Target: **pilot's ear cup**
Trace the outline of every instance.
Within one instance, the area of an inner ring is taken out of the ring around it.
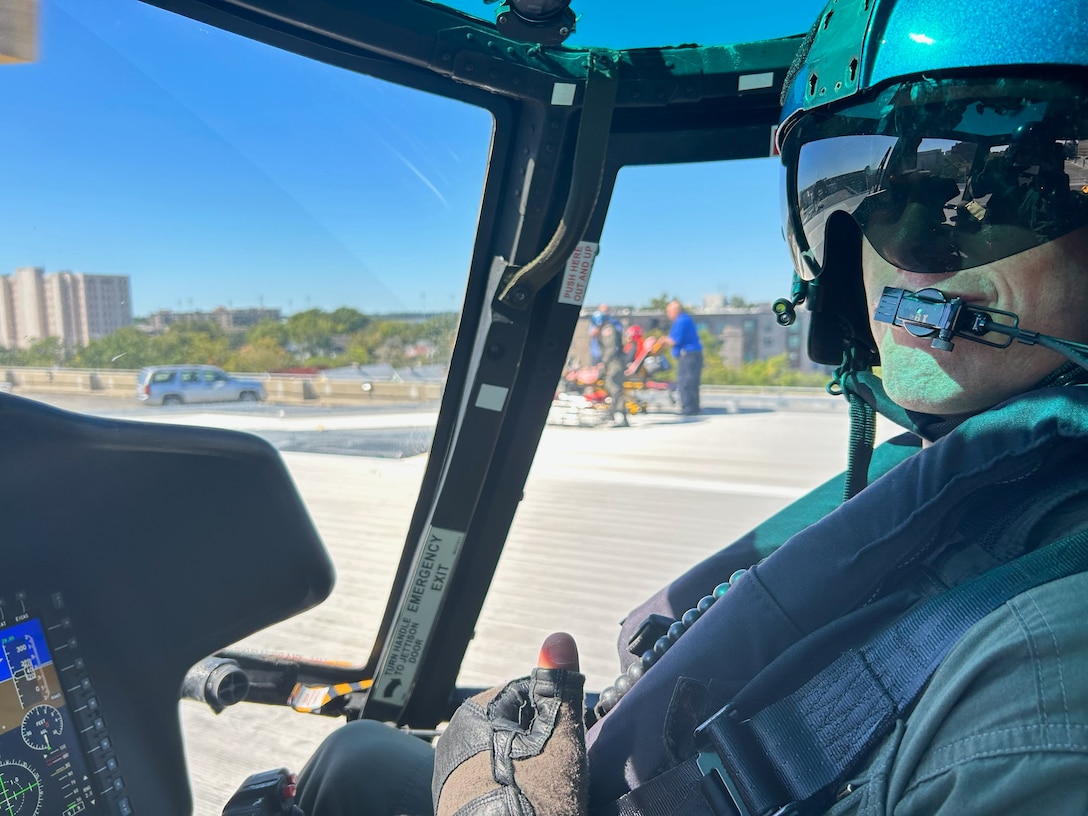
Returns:
[[[814,362],[835,366],[842,364],[844,348],[852,347],[860,354],[864,365],[879,365],[879,357],[869,324],[869,311],[863,285],[861,261],[861,231],[852,218],[843,213],[835,213],[828,220],[825,256],[821,273],[807,286],[807,306],[812,313],[809,331],[808,355]]]

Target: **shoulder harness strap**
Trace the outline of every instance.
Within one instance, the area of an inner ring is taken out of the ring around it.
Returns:
[[[619,816],[804,816],[825,811],[839,785],[910,707],[942,660],[969,628],[1016,595],[1059,578],[1088,570],[1088,532],[1082,532],[1011,561],[923,602],[862,646],[848,651],[797,690],[757,712],[746,714],[732,701],[697,729],[700,754],[629,793],[615,803],[613,813]]]

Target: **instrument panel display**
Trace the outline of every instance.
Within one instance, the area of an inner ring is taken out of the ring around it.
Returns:
[[[99,717],[87,710],[88,697],[79,694],[78,671],[82,661],[58,664],[46,638],[46,631],[40,618],[22,614],[0,628],[0,815],[5,816],[71,816],[117,812],[113,807],[104,808],[106,801],[103,779],[91,767],[84,752]],[[80,716],[76,715],[66,694],[65,683],[74,681],[77,685],[71,690],[79,700]],[[57,651],[71,653],[76,644],[74,638],[60,638]]]

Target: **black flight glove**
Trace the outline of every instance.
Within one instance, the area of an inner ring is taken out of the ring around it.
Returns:
[[[482,693],[461,704],[437,744],[432,790],[436,816],[585,816],[587,782],[584,713],[584,676],[578,672],[577,648],[569,634],[557,633],[546,639],[540,653],[539,666],[528,676]]]

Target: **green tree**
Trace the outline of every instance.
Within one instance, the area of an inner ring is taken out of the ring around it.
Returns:
[[[345,350],[345,355],[351,363],[362,365],[368,364],[373,362],[374,358],[372,350],[369,344],[369,336],[368,332],[364,330],[353,332],[348,338]]]
[[[244,345],[254,345],[267,339],[284,348],[288,345],[288,332],[285,323],[269,319],[258,322],[244,333]]]
[[[0,365],[9,366],[27,366],[25,350],[15,348],[9,349],[4,347],[0,347]]]
[[[154,355],[160,364],[199,364],[222,365],[231,352],[230,343],[225,333],[217,324],[205,320],[172,324],[164,334],[154,338]]]
[[[251,343],[247,343],[229,355],[223,366],[233,371],[254,372],[263,372],[276,371],[291,367],[294,361],[291,354],[271,337],[261,337]]]
[[[93,340],[74,355],[73,364],[79,367],[133,369],[155,364],[153,341],[146,333],[133,326],[128,326],[117,330],[106,336]]]
[[[449,360],[459,321],[458,313],[442,313],[421,321],[378,320],[347,306],[328,313],[316,308],[292,316],[285,322],[263,320],[244,333],[228,333],[212,321],[179,322],[168,327],[161,335],[153,336],[132,325],[94,341],[72,355],[54,338],[39,342],[30,349],[0,349],[0,365],[58,365],[70,361],[78,366],[92,368],[134,368],[166,364],[213,364],[240,371],[275,371],[300,363],[324,368],[351,363],[364,364],[380,361],[400,366],[424,361],[411,355],[411,347],[424,341],[434,348],[425,361],[443,363]]]
[[[40,367],[63,365],[71,355],[62,341],[56,337],[47,337],[36,341],[26,350],[26,361],[24,365]]]
[[[350,334],[365,328],[370,323],[370,318],[353,308],[347,307],[341,307],[328,314],[335,334]]]
[[[349,345],[355,353],[350,361],[362,364],[365,360],[359,359],[365,352],[366,362],[381,362],[397,366],[405,364],[404,347],[418,338],[422,324],[411,324],[403,321],[383,320],[374,320],[364,329],[351,336]]]
[[[340,333],[332,317],[318,308],[308,310],[291,315],[287,320],[286,327],[288,340],[303,356],[325,356],[332,352],[333,336]]]

